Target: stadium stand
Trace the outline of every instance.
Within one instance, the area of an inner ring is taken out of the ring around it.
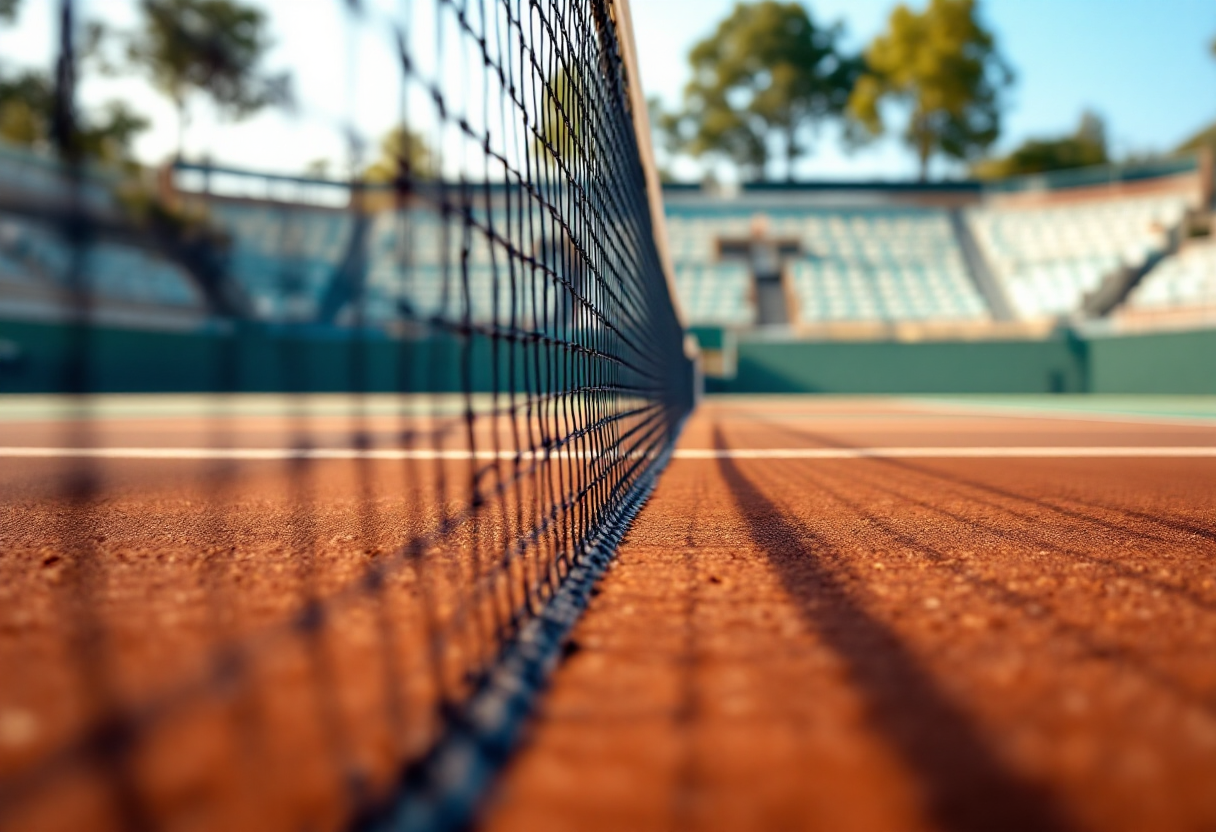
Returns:
[[[966,216],[972,231],[995,276],[1002,281],[1019,315],[1024,318],[1067,315],[1078,310],[1085,295],[1096,290],[1106,276],[1123,267],[1138,267],[1167,246],[1168,233],[1182,221],[1188,205],[1185,198],[1177,194],[1103,199],[1067,205],[1007,208],[988,206],[967,210]]]
[[[121,173],[87,164],[79,167],[75,185],[64,174],[63,165],[47,156],[0,143],[0,301],[6,314],[31,314],[36,317],[63,310],[64,297],[76,280],[82,280],[95,310],[103,319],[116,311],[123,313],[163,309],[170,317],[201,311],[204,304],[197,286],[184,269],[149,248],[136,244],[128,237],[96,233],[74,249],[64,237],[62,219],[77,210],[100,220],[100,225],[118,226],[114,220],[123,210],[120,198]]]
[[[182,270],[138,248],[106,242],[96,242],[84,248],[81,263],[73,265],[70,249],[54,231],[41,225],[12,218],[0,217],[0,279],[18,284],[38,284],[48,288],[67,289],[74,269],[89,280],[88,290],[101,302],[187,308],[197,307],[200,302],[198,293]]]
[[[35,205],[68,198],[69,190],[60,164],[45,154],[31,151],[0,141],[0,192],[10,198],[18,198]],[[85,165],[81,182],[70,192],[73,198],[79,199],[84,207],[96,210],[109,210],[115,208],[114,185],[119,179],[113,172],[93,165]]]
[[[1186,244],[1178,254],[1167,258],[1154,268],[1130,294],[1126,306],[1126,311],[1133,314],[1163,312],[1191,308],[1216,308],[1216,241],[1207,240]]]
[[[805,323],[835,320],[872,320],[879,321],[985,319],[989,313],[972,280],[968,277],[957,242],[944,211],[914,211],[859,213],[835,213],[806,217],[801,228],[809,256],[792,264],[792,281],[797,296],[800,320]]]
[[[750,326],[756,322],[756,308],[750,294],[752,279],[749,269],[741,264],[698,264],[676,263],[676,288],[682,307],[692,323],[697,325]]]
[[[700,212],[685,205],[668,207],[669,249],[675,266],[676,288],[691,325],[748,328],[758,323],[753,270],[744,259],[724,255],[724,243],[751,239],[757,213],[769,219],[769,234],[797,250],[783,258],[783,276],[793,300],[793,323],[804,326],[840,322],[985,322],[993,315],[970,273],[947,210],[915,207],[878,208],[770,206],[758,212],[754,205]],[[987,263],[1023,320],[1065,315],[1078,311],[1083,298],[1117,268],[1140,265],[1165,246],[1165,237],[1186,212],[1186,200],[1174,194],[1030,207],[968,207],[963,215]],[[425,231],[429,218],[422,215],[404,223],[390,210],[372,216],[364,316],[370,322],[391,321],[403,308],[422,317],[458,315],[467,301],[472,321],[490,320],[495,304],[505,310],[511,302],[508,276],[495,277],[489,245],[481,234],[445,242]],[[268,319],[308,319],[315,315],[353,232],[348,211],[216,200],[212,217],[233,235],[232,272]],[[469,297],[444,289],[463,262],[470,270]],[[533,300],[516,296],[517,314],[526,316]],[[406,283],[398,261],[412,263]],[[409,240],[397,234],[400,227],[411,228]]]
[[[839,325],[945,325],[1029,324],[1087,312],[1086,299],[1115,274],[1138,268],[1148,273],[1126,281],[1137,289],[1114,299],[1121,315],[1211,305],[1210,250],[1193,243],[1182,258],[1168,257],[1167,242],[1196,200],[1178,187],[1179,172],[1171,169],[1158,178],[1111,184],[1093,174],[1079,183],[1018,193],[1012,181],[990,191],[962,188],[943,201],[933,193],[880,183],[855,183],[849,188],[746,186],[733,193],[687,187],[671,189],[665,206],[668,242],[677,293],[689,325],[745,330],[775,320],[761,308],[761,289],[785,299],[776,321],[808,330]],[[364,221],[334,194],[342,183],[181,164],[172,180],[226,242],[216,251],[223,276],[249,298],[256,318],[265,322],[347,323],[357,315],[368,325],[389,326],[400,320],[463,319],[478,325],[512,311],[522,325],[542,318],[561,293],[508,272],[506,251],[490,242],[493,224],[505,221],[497,207],[484,211],[466,235],[446,235],[436,207],[403,209],[371,199]],[[202,310],[199,279],[161,253],[132,248],[117,240],[98,240],[88,247],[90,285],[101,303]],[[12,216],[0,206],[0,285],[12,291],[61,291],[69,278],[68,250],[39,216]],[[36,154],[0,146],[0,193],[36,195],[47,205],[62,199],[63,179],[54,162]],[[89,169],[85,178],[85,207],[102,214],[115,211],[113,174]],[[562,259],[556,246],[547,253],[538,233],[531,243],[539,264]],[[539,216],[516,218],[540,228]]]
[[[740,239],[749,237],[749,215],[727,214],[711,215],[691,214],[678,210],[667,213],[669,249],[675,268],[676,288],[680,303],[690,323],[696,325],[748,327],[756,323],[757,311],[751,287],[752,277],[747,265],[739,263],[724,263],[720,261],[720,241],[725,237]]]
[[[795,305],[794,323],[806,325],[832,321],[985,320],[989,310],[968,274],[946,211],[929,209],[867,209],[812,207],[801,210],[787,205],[756,210],[750,207],[699,214],[680,207],[668,209],[668,229],[681,303],[693,325],[748,326],[756,321],[756,307],[749,288],[754,275],[742,262],[723,262],[723,253],[731,241],[752,239],[754,218],[763,216],[767,230],[784,251],[784,269]]]
[[[209,205],[209,218],[228,232],[232,241],[229,263],[230,274],[252,298],[259,317],[271,320],[310,320],[316,316],[322,296],[341,258],[351,232],[350,214],[343,211],[245,201],[214,200]]]
[[[381,212],[372,221],[365,315],[370,321],[385,322],[407,311],[407,317],[461,319],[467,315],[471,322],[481,324],[511,316],[522,325],[533,325],[558,303],[555,282],[550,280],[538,287],[534,281],[524,279],[522,266],[509,263],[500,243],[492,246],[486,233],[480,230],[466,236],[446,234],[437,213],[415,209],[407,212]],[[497,209],[492,219],[500,234],[508,219]],[[468,269],[468,291],[466,297],[461,272]],[[539,216],[532,215],[533,227],[540,228]],[[541,243],[536,239],[533,250],[542,251]]]
[[[514,280],[503,250],[493,251],[485,233],[449,234],[435,212],[417,209],[406,211],[382,210],[369,215],[366,228],[360,232],[349,211],[248,200],[209,199],[207,210],[211,221],[222,227],[231,239],[230,274],[253,299],[261,319],[308,322],[319,318],[326,296],[345,272],[354,278],[361,292],[358,313],[366,324],[383,325],[402,319],[464,319],[481,324],[509,315],[512,308],[521,325],[545,318],[544,311],[559,302],[555,285],[538,291],[534,281],[524,281],[516,265]],[[358,232],[366,235],[366,245],[354,248],[366,254],[366,262],[351,263],[351,242]],[[461,271],[467,268],[469,277],[466,295]],[[349,305],[346,314],[353,314],[356,305]],[[506,218],[495,214],[499,224]]]

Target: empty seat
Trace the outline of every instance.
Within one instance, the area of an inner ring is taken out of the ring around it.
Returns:
[[[979,208],[967,212],[966,219],[996,278],[1002,281],[1020,315],[1029,318],[1067,314],[1078,310],[1084,296],[1098,287],[1106,276],[1123,267],[1138,267],[1166,244],[1166,233],[1181,220],[1187,208],[1184,197],[1125,197],[1081,204],[1028,209]]]
[[[1130,312],[1186,309],[1188,307],[1216,307],[1216,242],[1205,241],[1187,244],[1178,254],[1166,258],[1150,271],[1128,297],[1126,307]]]

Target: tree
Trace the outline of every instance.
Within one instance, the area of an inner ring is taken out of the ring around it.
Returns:
[[[1080,124],[1073,134],[1055,139],[1028,139],[1007,156],[980,162],[973,166],[972,171],[977,178],[991,179],[1033,174],[1109,163],[1110,159],[1107,145],[1105,125],[1101,118],[1095,114],[1088,111],[1082,114]]]
[[[245,118],[269,106],[289,106],[293,100],[289,74],[266,73],[260,65],[272,44],[265,15],[262,11],[233,0],[141,0],[142,28],[129,42],[128,53],[133,63],[143,68],[155,86],[172,100],[178,114],[180,155],[189,118],[189,106],[194,95],[203,94],[209,98],[222,116],[237,120]]]
[[[0,137],[14,144],[37,148],[50,143],[54,105],[53,85],[47,76],[39,72],[28,70],[10,77],[0,76]],[[149,122],[120,101],[110,101],[98,112],[83,112],[77,120],[72,140],[76,150],[84,156],[105,162],[121,162],[130,160],[132,142],[137,135],[148,128]]]
[[[1201,129],[1182,142],[1173,152],[1177,154],[1183,154],[1192,153],[1205,148],[1216,150],[1216,123],[1212,123]],[[1213,39],[1209,46],[1212,56],[1216,59],[1216,39]]]
[[[827,120],[842,115],[861,65],[858,59],[844,56],[838,48],[841,26],[818,26],[801,3],[766,0],[754,3],[739,3],[712,35],[696,44],[689,55],[693,78],[684,90],[682,110],[661,119],[671,149],[697,156],[716,155],[730,159],[751,176],[765,175],[776,142],[784,152],[786,178],[792,178],[797,160],[808,153],[815,130]]]
[[[77,129],[81,152],[86,156],[106,162],[130,161],[133,139],[151,126],[149,120],[131,109],[123,101],[110,101],[102,109],[100,116],[86,117]]]
[[[1013,80],[1012,72],[998,51],[994,35],[977,19],[976,0],[930,0],[928,7],[918,14],[902,3],[891,13],[887,31],[872,42],[865,54],[867,68],[854,89],[848,111],[871,136],[885,133],[884,104],[894,101],[910,111],[903,138],[917,155],[922,181],[927,178],[930,160],[936,154],[967,161],[990,146],[999,137],[1004,93]]]
[[[52,86],[48,78],[40,72],[24,71],[12,76],[0,76],[0,137],[14,144],[32,147],[45,143],[49,136],[53,94]]]
[[[50,73],[29,69],[8,73],[0,66],[0,138],[20,146],[43,148],[51,143],[56,104],[54,82]],[[81,112],[74,120],[69,141],[73,150],[86,157],[109,163],[130,161],[131,145],[137,135],[148,128],[149,122],[120,101],[110,101],[98,110]],[[108,30],[98,21],[88,21],[81,26],[75,40],[78,65],[105,69],[104,49],[109,40]],[[0,21],[13,22],[20,7],[19,0],[0,0]]]
[[[306,164],[303,171],[304,176],[316,179],[328,179],[330,176],[331,163],[329,159],[322,157],[318,157]]]
[[[1211,148],[1216,149],[1216,124],[1211,124],[1185,139],[1173,152],[1177,154],[1193,153],[1204,148]]]
[[[596,118],[588,109],[594,107],[594,91],[587,76],[575,66],[575,72],[569,72],[564,66],[560,66],[548,77],[541,90],[541,117],[537,125],[539,132],[533,142],[533,152],[541,164],[558,166],[577,167],[577,159],[595,152],[595,144],[584,140],[584,122]]]
[[[370,183],[392,183],[407,179],[415,180],[432,178],[438,173],[435,169],[437,160],[420,135],[404,125],[398,125],[388,132],[381,141],[379,158],[366,169],[363,177]]]

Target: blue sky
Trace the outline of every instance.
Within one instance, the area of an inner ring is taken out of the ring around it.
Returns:
[[[1216,62],[1206,50],[1216,32],[1216,4],[1209,0],[982,0],[981,12],[996,32],[1000,46],[1017,73],[1001,146],[1008,149],[1029,136],[1048,136],[1073,130],[1083,108],[1091,108],[1106,118],[1114,150],[1121,154],[1168,149],[1216,118]],[[735,0],[634,0],[633,11],[642,75],[648,94],[661,96],[669,106],[676,102],[687,78],[686,56],[692,44],[710,32],[735,4]],[[805,176],[910,177],[916,173],[912,157],[892,140],[851,155],[843,154],[829,138],[800,169]],[[820,23],[844,22],[847,47],[860,48],[883,29],[894,3],[889,0],[814,0],[805,4]]]
[[[1071,130],[1084,107],[1104,115],[1116,153],[1166,150],[1216,117],[1216,63],[1206,50],[1216,31],[1216,4],[1209,0],[982,0],[982,10],[1019,77],[1011,95],[1002,149],[1031,136],[1051,136]],[[201,107],[190,134],[196,148],[209,147],[220,160],[294,172],[319,155],[338,159],[344,152],[338,122],[349,116],[372,136],[390,127],[398,112],[391,43],[379,39],[351,39],[337,0],[257,0],[273,17],[280,44],[270,63],[295,69],[308,117],[268,114],[236,126],[221,126]],[[735,0],[632,0],[643,84],[647,92],[674,105],[687,78],[686,56],[691,45],[711,31]],[[843,153],[831,136],[825,136],[798,173],[807,177],[913,177],[914,160],[895,140],[883,140],[853,154]],[[122,97],[153,117],[154,129],[140,139],[138,153],[147,160],[161,159],[173,150],[176,132],[172,109],[141,80],[93,81],[85,91],[86,101]],[[53,0],[27,0],[18,28],[0,31],[0,59],[10,65],[46,63],[53,37]],[[845,23],[847,47],[858,49],[882,29],[894,3],[890,0],[814,0],[807,4],[818,21]],[[134,0],[82,0],[86,10],[120,23],[133,21]],[[367,0],[386,13],[402,7],[403,0]],[[698,167],[685,163],[677,171],[696,176]],[[324,60],[316,60],[319,44],[328,45]],[[429,0],[414,0],[414,9],[432,6]]]

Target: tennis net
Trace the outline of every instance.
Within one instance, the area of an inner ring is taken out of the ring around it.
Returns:
[[[222,829],[461,828],[469,823],[593,585],[651,488],[693,403],[694,372],[669,286],[628,23],[622,0],[423,0],[396,2],[317,0],[297,8],[175,0],[144,1],[126,39],[146,47],[157,25],[203,76],[182,75],[218,115],[198,137],[184,127],[174,161],[156,169],[98,151],[95,59],[107,30],[62,0],[46,117],[51,152],[0,144],[0,389],[4,411],[0,642],[0,826],[25,829]],[[241,46],[279,14],[313,18],[278,22],[286,69],[261,77],[261,104],[294,102],[294,110],[232,126],[223,115],[255,106],[234,86]],[[244,13],[245,42],[223,28],[224,9]]]

